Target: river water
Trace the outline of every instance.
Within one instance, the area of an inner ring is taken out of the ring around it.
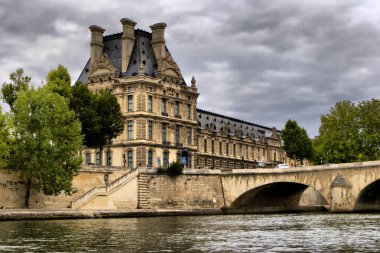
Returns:
[[[135,218],[115,219],[67,220],[27,221],[10,221],[0,222],[0,252],[380,252],[380,214],[325,214],[282,214],[206,216]]]

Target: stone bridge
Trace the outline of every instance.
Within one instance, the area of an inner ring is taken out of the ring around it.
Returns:
[[[87,171],[83,169],[74,180],[73,184],[78,189],[78,193],[72,196],[35,196],[31,202],[38,204],[37,208],[58,208],[69,207],[77,209],[172,209],[222,208],[227,212],[262,212],[320,210],[322,206],[332,212],[380,211],[380,160],[370,162],[352,163],[282,169],[239,169],[230,171],[201,169],[197,170],[185,170],[184,174],[175,178],[157,174],[153,169],[140,168],[134,171],[130,171],[123,169],[113,171],[96,169]],[[4,178],[5,186],[0,189],[0,205],[6,208],[14,206],[15,191],[14,187],[21,188],[17,191],[21,204],[24,191],[20,184],[7,184],[5,178],[10,177],[5,174],[0,179]],[[109,184],[104,184],[104,173],[109,174]]]
[[[234,171],[228,174],[220,174],[223,189],[224,205],[228,208],[246,209],[264,208],[281,208],[285,210],[297,209],[302,195],[306,189],[311,188],[320,195],[321,203],[318,205],[324,205],[332,212],[373,211],[380,211],[380,161],[367,162],[339,164],[282,169],[267,169],[244,171],[245,170]]]

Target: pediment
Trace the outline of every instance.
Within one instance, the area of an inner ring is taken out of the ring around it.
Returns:
[[[176,70],[169,68],[170,69],[166,69],[163,71],[163,75],[165,75],[178,78],[180,77],[180,73],[179,75],[178,72]]]
[[[107,81],[112,81],[116,78],[118,77],[119,73],[118,71],[113,65],[104,51],[102,55],[99,59],[98,59],[90,66],[90,70],[88,74],[88,78],[90,83],[102,82]]]

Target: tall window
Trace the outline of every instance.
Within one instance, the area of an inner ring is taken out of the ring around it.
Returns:
[[[249,153],[249,150],[248,145],[245,145],[245,154],[246,152],[245,156],[248,160]]]
[[[109,151],[107,151],[106,154],[106,162],[107,166],[112,166],[112,153]]]
[[[97,152],[96,155],[96,165],[98,165],[99,167],[100,163],[100,152]]]
[[[91,163],[91,154],[90,153],[86,153],[86,163],[87,165]]]
[[[186,106],[186,116],[189,120],[191,116],[191,106],[192,105],[188,104]]]
[[[254,157],[254,146],[251,147],[251,153],[252,151],[251,155],[252,159],[256,159]]]
[[[179,102],[177,101],[175,101],[175,116],[179,116]]]
[[[150,94],[148,97],[148,112],[152,112],[152,108],[153,98]]]
[[[150,150],[148,152],[148,161],[147,163],[149,168],[152,168],[153,166],[153,152],[154,151]]]
[[[226,142],[226,155],[229,156],[229,144],[230,143]]]
[[[207,153],[207,139],[204,139],[204,152]]]
[[[234,142],[233,147],[233,154],[236,158],[236,145]]]
[[[128,95],[128,110],[129,112],[133,111],[133,95]]]
[[[277,159],[277,151],[278,150],[274,149],[274,159],[272,160],[276,161]]]
[[[128,121],[128,140],[132,140],[133,138],[133,121]]]
[[[131,150],[129,150],[127,154],[128,159],[127,160],[128,168],[133,168],[133,151]]]
[[[214,154],[214,150],[215,152],[214,147],[214,141],[212,138],[211,143],[211,150],[212,154]]]
[[[176,145],[179,145],[180,141],[180,126],[178,125],[176,125],[175,130],[175,139]]]
[[[153,139],[153,121],[148,121],[148,139],[151,140]]]
[[[165,143],[166,143],[167,139],[166,136],[167,138],[167,128],[166,124],[163,123],[162,126],[162,142]]]
[[[169,165],[169,152],[165,151],[164,150],[163,157],[163,165],[166,169]]]
[[[219,141],[219,153],[221,156],[222,152],[222,141]]]
[[[177,155],[176,159],[177,157],[177,162],[181,162],[182,163],[181,157],[181,153],[179,152],[178,151]]]
[[[243,148],[242,144],[239,145],[240,153],[240,157],[244,156],[243,155]]]
[[[192,141],[192,129],[193,128],[189,127],[187,129],[187,144],[190,145],[191,145]]]
[[[260,148],[258,146],[258,150],[257,155],[258,160],[262,160],[260,158]]]
[[[162,98],[162,100],[161,104],[162,108],[161,109],[162,113],[167,113],[167,109],[166,98]]]

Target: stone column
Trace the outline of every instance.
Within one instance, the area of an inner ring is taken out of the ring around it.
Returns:
[[[166,56],[165,41],[164,31],[167,25],[164,23],[158,23],[151,26],[150,27],[152,31],[152,41],[151,41],[154,53],[156,58],[158,62],[163,58]]]
[[[91,49],[90,62],[91,67],[96,61],[96,60],[100,58],[102,53],[104,44],[103,43],[103,34],[105,30],[105,29],[95,25],[91,25],[89,28],[91,32],[91,41],[90,45]]]
[[[137,23],[132,20],[127,18],[124,18],[119,21],[121,22],[123,26],[122,45],[122,65],[121,72],[126,72],[127,70],[130,59],[134,44],[135,41],[134,28],[136,24]]]

